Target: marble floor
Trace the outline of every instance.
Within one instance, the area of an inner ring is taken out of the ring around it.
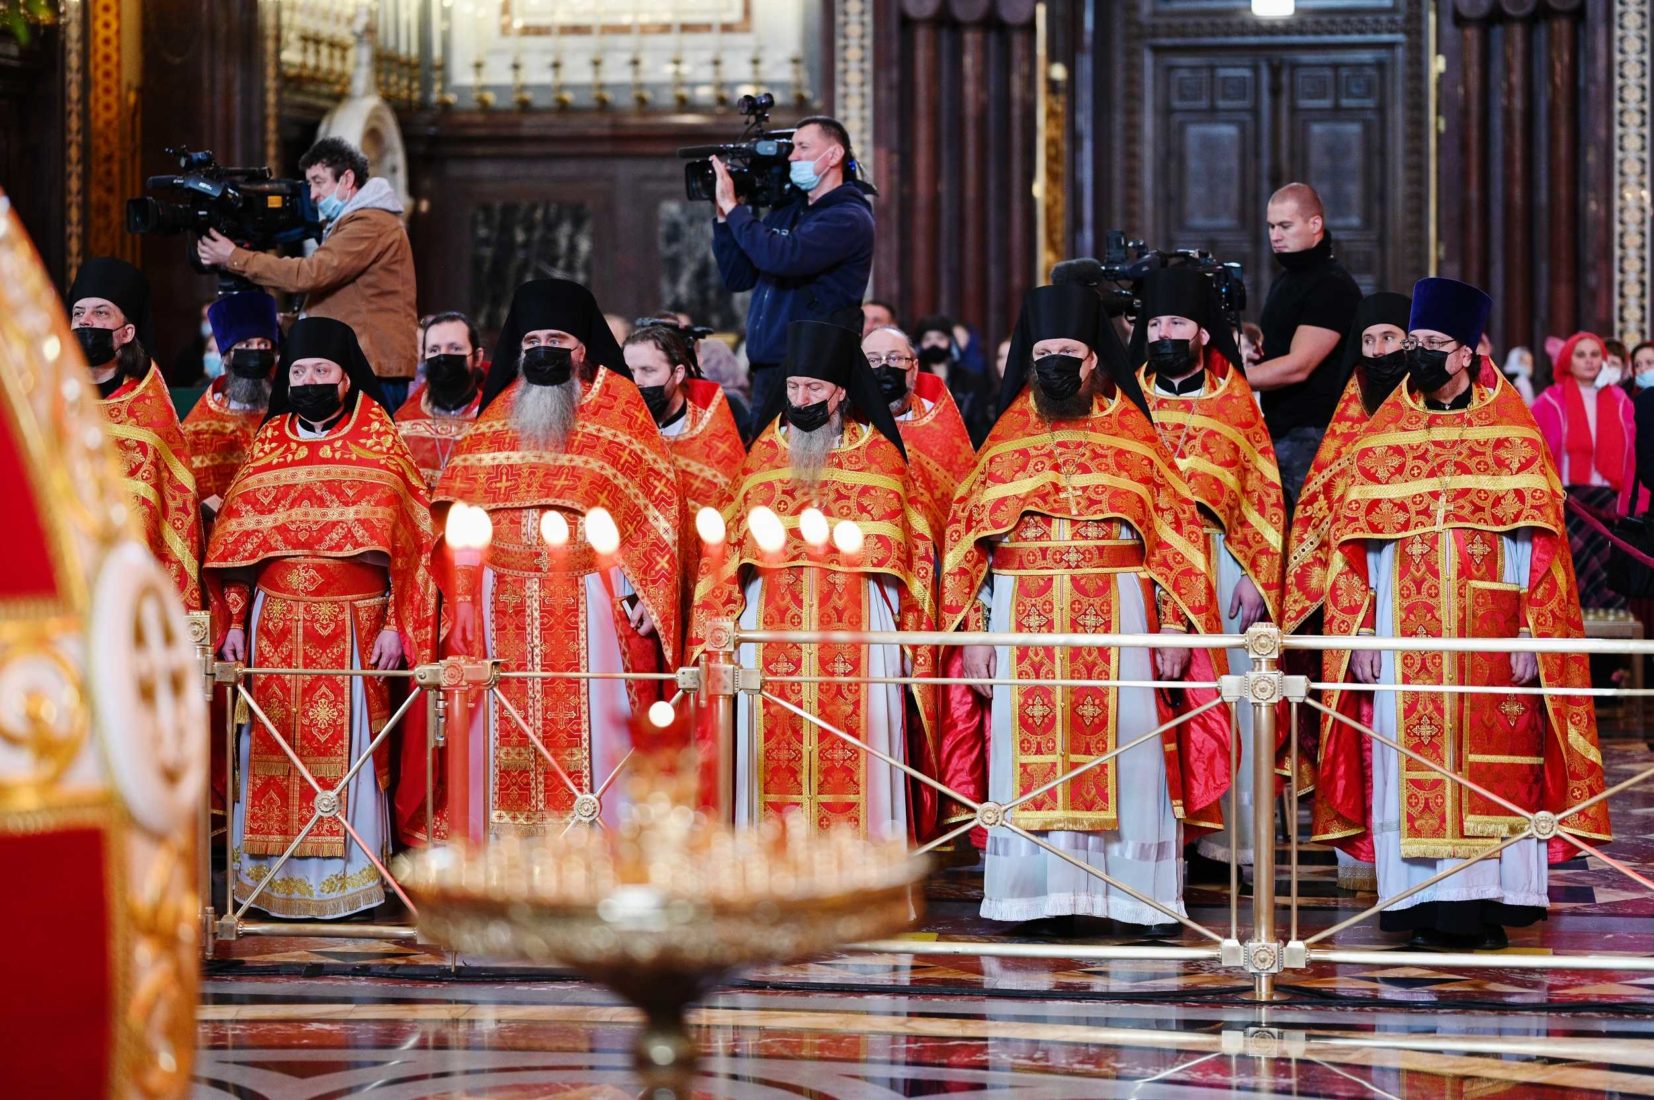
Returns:
[[[1245,974],[1216,963],[997,958],[975,952],[980,943],[1070,944],[1142,942],[1095,930],[1079,937],[1018,937],[975,916],[980,875],[959,866],[936,875],[913,944],[960,945],[956,955],[838,953],[810,962],[749,972],[704,1001],[691,1020],[703,1061],[695,1096],[832,1100],[938,1095],[1028,1097],[1654,1096],[1654,971],[1524,969],[1539,956],[1654,955],[1654,896],[1593,858],[1576,860],[1552,871],[1550,920],[1513,933],[1509,949],[1485,953],[1485,967],[1317,963],[1281,974],[1275,1003],[1253,1004]],[[222,943],[207,965],[200,1009],[196,1096],[302,1100],[363,1094],[389,1098],[627,1097],[639,1094],[629,1063],[636,1014],[602,990],[553,972],[453,957],[407,938],[257,937]],[[1360,912],[1377,899],[1338,889],[1330,851],[1301,848],[1299,924],[1304,936]],[[1644,871],[1654,866],[1654,789],[1616,797],[1614,856]],[[1225,885],[1188,887],[1189,915],[1223,935],[1229,931],[1231,899]],[[1604,747],[1611,783],[1654,765],[1641,740],[1615,740]],[[1331,937],[1339,948],[1394,949],[1400,945],[1369,919]],[[1239,900],[1241,939],[1249,926],[1250,896]]]

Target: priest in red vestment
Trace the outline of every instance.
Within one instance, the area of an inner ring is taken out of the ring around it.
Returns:
[[[163,375],[150,359],[148,349],[152,340],[149,290],[146,278],[133,266],[115,257],[95,257],[83,263],[67,295],[71,324],[97,385],[107,423],[122,459],[124,484],[150,549],[177,586],[187,610],[202,607],[199,573],[201,530],[195,482],[185,441]]]
[[[465,313],[447,312],[424,318],[421,334],[423,385],[414,391],[395,414],[395,423],[429,488],[434,489],[449,459],[478,416],[481,404],[483,352],[475,325]]]
[[[746,630],[933,630],[936,547],[907,463],[899,430],[851,329],[812,320],[789,325],[783,387],[778,385],[724,514],[729,539],[718,555],[705,558],[696,595],[691,653],[715,622],[736,622]],[[929,836],[936,816],[933,790],[775,701],[744,696],[737,708],[735,823],[748,824],[796,810],[815,828],[847,826],[869,836]],[[934,648],[893,645],[767,643],[741,646],[740,664],[761,669],[768,693],[929,776],[939,776],[933,686],[921,685],[911,693],[898,684],[860,682],[857,677],[935,676]],[[783,682],[781,676],[825,677],[819,682]]]
[[[216,513],[267,412],[280,337],[275,299],[260,290],[238,292],[218,299],[208,308],[208,317],[226,372],[211,382],[182,424],[202,507],[209,513]]]
[[[1362,299],[1345,342],[1345,368],[1350,376],[1305,481],[1291,520],[1284,588],[1282,631],[1318,634],[1322,630],[1321,606],[1324,601],[1332,505],[1341,493],[1355,441],[1407,373],[1403,345],[1412,305],[1409,295],[1379,291]],[[1372,862],[1358,859],[1343,849],[1335,849],[1339,887],[1352,892],[1372,892],[1377,886]],[[1318,662],[1317,654],[1296,650],[1288,655],[1289,668],[1308,673]],[[1300,782],[1303,789],[1313,788],[1313,764],[1303,764]],[[1313,745],[1313,733],[1305,733],[1304,746]],[[1370,708],[1370,699],[1357,701],[1359,706]]]
[[[433,496],[440,527],[450,506],[461,502],[488,511],[493,535],[484,566],[443,581],[452,624],[448,642],[454,653],[499,659],[510,672],[653,672],[676,664],[680,623],[679,527],[682,505],[673,461],[590,290],[566,279],[540,279],[519,286],[500,336],[475,425],[455,449]],[[462,737],[469,764],[468,820],[447,822],[461,836],[531,833],[563,829],[578,795],[602,790],[628,757],[630,716],[659,697],[653,682],[609,679],[511,679],[474,710],[468,730],[451,723],[449,737]],[[601,797],[603,821],[617,825],[624,785],[619,781]],[[618,534],[618,547],[606,545],[605,535]],[[449,801],[438,776],[438,802]],[[533,736],[510,715],[514,708]]]
[[[378,386],[349,326],[334,319],[309,317],[295,323],[286,342],[266,419],[215,520],[205,568],[222,658],[270,668],[393,669],[430,659],[434,651],[434,587],[429,568],[434,539],[424,485],[379,398]],[[248,690],[270,727],[254,715],[239,731],[238,788],[231,818],[231,868],[235,896],[281,918],[336,918],[373,907],[386,898],[379,867],[390,853],[387,734],[382,732],[391,712],[387,682],[381,678],[269,674],[252,677]]]
[[[923,509],[938,541],[945,531],[955,489],[975,464],[975,449],[954,397],[942,376],[922,368],[919,352],[906,332],[892,325],[875,328],[862,337],[862,349],[901,432],[913,480],[923,495]],[[952,789],[978,801],[986,797],[987,701],[968,685],[945,685],[938,687],[940,755],[944,771],[941,778]],[[958,647],[947,647],[939,657],[944,678],[961,677],[963,653]],[[972,816],[966,808],[950,801],[941,808],[942,826],[949,826]],[[979,829],[972,838],[983,837]]]
[[[945,628],[1097,633],[1218,632],[1221,622],[1195,499],[1144,411],[1143,397],[1099,297],[1082,286],[1036,287],[1025,299],[1007,365],[1000,417],[956,495],[947,533],[942,593]],[[965,675],[1014,681],[980,688],[991,701],[988,794],[1004,804],[1085,762],[1141,737],[1185,709],[1215,697],[1215,689],[1085,688],[1029,684],[1031,679],[1211,680],[1220,654],[1184,649],[966,647]],[[1229,780],[1227,717],[1219,706],[1018,807],[1010,821],[1181,915],[1183,824],[1218,825]],[[982,915],[1003,922],[1083,915],[1150,926],[1153,935],[1176,932],[1163,913],[998,826],[988,837]]]
[[[1292,517],[1286,568],[1282,630],[1289,633],[1317,625],[1311,621],[1324,601],[1331,508],[1341,494],[1355,442],[1379,408],[1406,376],[1405,352],[1400,347],[1407,333],[1411,307],[1410,296],[1392,292],[1379,292],[1367,296],[1360,302],[1346,342],[1346,363],[1350,376],[1306,478]]]
[[[1207,279],[1192,267],[1178,266],[1152,270],[1138,287],[1141,306],[1132,347],[1141,385],[1159,438],[1188,483],[1197,504],[1225,634],[1244,634],[1255,622],[1280,620],[1281,580],[1286,527],[1285,503],[1271,438],[1258,403],[1241,370],[1241,357]],[[1253,796],[1251,783],[1242,781],[1236,793],[1234,818],[1222,830],[1199,838],[1199,855],[1227,864],[1232,854],[1244,867],[1253,864]],[[1236,707],[1236,726],[1240,737],[1239,776],[1252,775],[1252,707]],[[1243,646],[1228,649],[1228,666],[1239,672],[1251,665]]]
[[[684,509],[680,558],[683,574],[682,596],[685,625],[699,567],[701,545],[693,522],[702,507],[722,511],[747,453],[738,426],[721,386],[702,377],[694,335],[674,319],[655,318],[630,332],[623,347],[625,360],[673,459]]]
[[[1448,279],[1426,278],[1414,286],[1407,342],[1408,384],[1386,401],[1351,447],[1348,472],[1332,508],[1324,610],[1326,634],[1390,637],[1582,638],[1582,615],[1563,519],[1563,490],[1538,428],[1520,397],[1476,351],[1492,302],[1480,289]],[[1324,723],[1314,837],[1376,862],[1378,893],[1395,896],[1465,862],[1464,868],[1381,912],[1381,929],[1413,932],[1416,944],[1461,949],[1503,946],[1507,928],[1543,920],[1548,902],[1547,860],[1570,859],[1576,850],[1560,838],[1520,840],[1492,858],[1468,864],[1526,826],[1517,813],[1329,717]],[[1413,685],[1590,687],[1588,660],[1581,654],[1330,651],[1325,654],[1324,680],[1393,687],[1371,694],[1372,729],[1527,812],[1563,813],[1605,789],[1593,704],[1585,695],[1452,694],[1410,689]],[[1607,806],[1602,802],[1561,818],[1560,825],[1591,841],[1609,839]],[[1329,692],[1327,706],[1358,721],[1363,690]]]

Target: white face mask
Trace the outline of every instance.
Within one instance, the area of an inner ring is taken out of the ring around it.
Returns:
[[[1609,364],[1602,367],[1594,382],[1594,387],[1598,389],[1605,389],[1618,384],[1622,379],[1622,371],[1620,367]]]

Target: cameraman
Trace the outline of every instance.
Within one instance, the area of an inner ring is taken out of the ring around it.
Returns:
[[[836,119],[817,116],[803,120],[793,134],[789,177],[801,195],[760,219],[752,208],[739,204],[733,180],[722,159],[712,159],[716,178],[713,248],[723,282],[732,291],[753,290],[746,326],[746,346],[752,377],[752,409],[767,409],[771,389],[783,384],[776,369],[785,355],[787,324],[800,319],[832,321],[847,313],[857,322],[873,259],[875,222],[870,200],[872,188],[853,176],[856,167],[848,133]]]
[[[402,221],[403,206],[386,179],[369,177],[369,162],[361,152],[339,137],[319,139],[299,161],[318,211],[327,225],[321,244],[309,257],[285,258],[245,250],[212,229],[198,241],[197,252],[202,265],[219,267],[272,290],[305,294],[303,316],[336,318],[352,327],[392,411],[400,407],[416,366],[415,337],[417,327],[415,272],[408,235]]]

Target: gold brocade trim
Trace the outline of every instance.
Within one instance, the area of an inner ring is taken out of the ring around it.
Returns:
[[[265,887],[253,902],[253,906],[275,916],[285,918],[330,919],[345,916],[384,902],[386,894],[376,868],[371,864],[350,876],[348,884],[342,882],[346,877],[342,872],[324,881],[324,886],[336,878],[353,890],[350,894],[315,900],[313,887],[305,880],[297,876],[278,878]],[[256,868],[252,877],[237,875],[235,902],[242,903],[250,896],[264,876],[259,873],[268,869]]]
[[[454,473],[472,467],[487,469],[502,468],[517,469],[523,466],[526,452],[516,451],[479,451],[455,454],[444,471],[443,484],[452,479]],[[675,517],[669,520],[656,508],[638,485],[625,478],[614,478],[608,483],[629,498],[661,537],[675,543],[677,531]],[[615,463],[609,459],[569,452],[561,452],[556,455],[558,464],[593,471],[607,478],[615,469]],[[511,507],[538,506],[558,506],[583,511],[586,506],[583,502],[556,497],[523,496],[512,500]],[[440,482],[438,490],[433,493],[433,503],[454,503],[458,498],[442,491]],[[582,426],[579,431],[595,433],[595,426]],[[610,438],[622,438],[612,433]]]
[[[1114,488],[1129,492],[1147,502],[1149,515],[1155,515],[1157,510],[1145,487],[1128,479],[1105,473],[1081,473],[1065,479],[1059,472],[1053,471],[990,487],[979,495],[984,502],[1022,494],[1041,485],[1063,486],[1070,485],[1077,489],[1096,487]],[[1191,543],[1157,522],[1155,535],[1176,549],[1191,561],[1204,561],[1204,555]],[[973,551],[969,544],[950,548],[944,567],[944,572],[951,572]],[[1112,512],[1105,514],[1065,517],[1076,519],[1092,519],[1115,518],[1130,522],[1127,517]],[[977,532],[977,538],[990,537],[1000,531]],[[968,490],[962,485],[957,496],[964,497]],[[1116,440],[1110,440],[1110,446],[1120,443]]]
[[[153,486],[140,479],[123,476],[122,483],[129,495],[153,505],[159,518],[158,531],[167,548],[182,564],[189,579],[193,582],[199,583],[200,566],[193,550],[187,546],[183,539],[166,520],[165,507],[160,494]]]
[[[1239,503],[1242,515],[1246,522],[1262,536],[1267,547],[1278,554],[1284,551],[1282,531],[1258,511],[1252,500],[1230,470],[1221,467],[1202,456],[1192,455],[1179,460],[1189,469],[1199,471],[1216,480],[1234,495]]]
[[[1378,485],[1370,484],[1353,485],[1346,492],[1344,500],[1390,500],[1417,495],[1427,497],[1454,492],[1478,490],[1485,493],[1489,491],[1489,476],[1485,474],[1457,474],[1445,477],[1430,476],[1424,488],[1417,481],[1403,481]],[[1500,473],[1496,491],[1498,496],[1507,497],[1519,491],[1538,492],[1552,492],[1550,479],[1538,472],[1525,474]],[[1525,520],[1520,526],[1539,526],[1531,520]],[[1454,526],[1467,526],[1461,523]]]

